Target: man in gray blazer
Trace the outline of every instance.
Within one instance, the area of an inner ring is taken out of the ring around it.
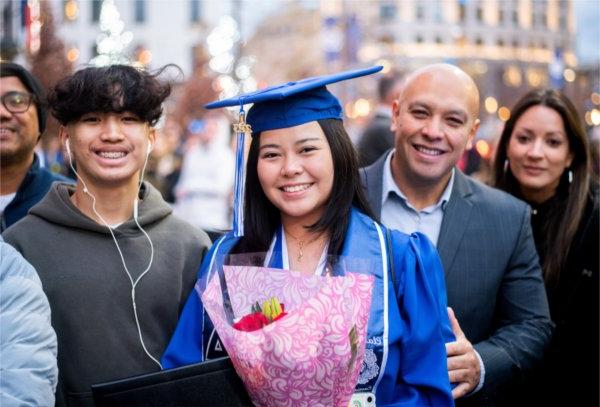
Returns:
[[[399,97],[393,107],[392,130],[395,135],[395,147],[360,173],[371,207],[386,226],[410,233],[417,231],[425,233],[437,247],[445,270],[450,319],[458,341],[446,344],[450,382],[455,384],[453,396],[468,404],[494,404],[505,387],[525,374],[542,356],[551,334],[552,326],[538,259],[531,231],[529,209],[526,204],[502,192],[483,185],[466,176],[455,166],[465,149],[471,142],[479,126],[478,114],[479,96],[475,83],[468,75],[456,67],[444,63],[424,67],[407,77]]]

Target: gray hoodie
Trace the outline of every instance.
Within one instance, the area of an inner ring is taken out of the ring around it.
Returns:
[[[92,384],[160,370],[145,353],[141,346],[134,317],[131,295],[131,284],[126,274],[114,242],[107,228],[88,218],[73,205],[70,199],[73,187],[65,184],[54,184],[45,198],[32,208],[27,216],[4,232],[4,239],[16,248],[37,269],[52,310],[52,323],[58,338],[59,386],[57,392],[57,405],[92,405],[90,388]],[[160,358],[172,334],[185,301],[196,280],[196,273],[210,242],[205,233],[174,217],[157,190],[145,183],[140,194],[139,222],[150,236],[154,246],[154,259],[151,269],[136,286],[136,304],[144,341],[149,352],[156,358]],[[149,242],[131,219],[116,228],[114,232],[134,281],[147,266],[150,256]]]

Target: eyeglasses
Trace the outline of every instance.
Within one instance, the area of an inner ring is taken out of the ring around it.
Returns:
[[[2,104],[9,112],[14,113],[22,113],[28,110],[34,98],[34,95],[27,93],[15,91],[11,91],[4,94],[0,97]]]

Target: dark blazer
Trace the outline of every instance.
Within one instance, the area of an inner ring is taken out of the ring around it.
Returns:
[[[478,393],[463,400],[477,404],[493,404],[497,399],[497,393],[514,380],[521,380],[523,375],[539,362],[550,339],[552,328],[545,291],[530,224],[530,209],[525,203],[505,193],[476,182],[456,168],[452,193],[445,210],[437,246],[445,270],[448,304],[454,311],[462,329],[481,357],[485,368],[484,386]],[[371,208],[377,217],[381,216],[381,204],[383,173],[386,153],[372,165],[361,170],[361,177]]]

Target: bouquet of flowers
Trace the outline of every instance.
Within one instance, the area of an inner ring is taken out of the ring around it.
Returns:
[[[369,318],[373,277],[369,275],[348,273],[342,276],[328,276],[308,275],[298,272],[249,266],[223,266],[224,278],[211,278],[202,296],[203,303],[236,369],[254,403],[261,406],[347,406],[354,390],[364,356],[367,324]],[[232,323],[223,299],[224,287],[227,292],[234,318]]]

